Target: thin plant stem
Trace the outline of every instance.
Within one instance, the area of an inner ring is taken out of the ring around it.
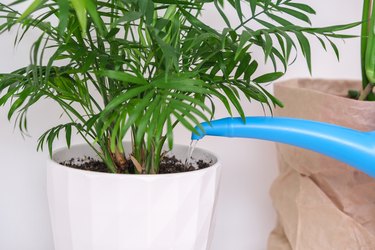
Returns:
[[[366,75],[366,67],[365,63],[366,57],[366,53],[368,41],[369,25],[370,21],[369,17],[370,17],[372,0],[364,0],[363,9],[362,19],[361,36],[361,60],[362,80],[362,89],[364,90],[368,84],[368,79]]]

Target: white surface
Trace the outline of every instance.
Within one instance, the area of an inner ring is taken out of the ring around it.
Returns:
[[[68,149],[58,150],[53,157],[55,161],[48,161],[47,170],[47,189],[55,246],[55,250],[165,250],[169,249],[180,250],[207,250],[211,239],[215,206],[220,178],[221,164],[217,158],[205,150],[195,149],[192,158],[214,163],[211,167],[187,173],[156,175],[121,175],[78,170],[62,166],[56,163],[84,156],[95,157],[95,152],[85,144]],[[175,146],[173,153],[177,158],[185,162],[188,146]],[[125,146],[126,153],[131,150],[131,146],[129,142]]]
[[[35,153],[37,136],[56,122],[60,114],[56,106],[43,103],[29,112],[29,121],[31,138],[23,140],[17,129],[13,130],[13,125],[7,121],[5,109],[0,108],[0,250],[52,250],[52,236],[48,215],[45,182],[45,162],[47,158],[47,153]],[[267,238],[275,223],[275,216],[268,193],[272,180],[276,177],[277,173],[275,152],[273,143],[260,141],[241,139],[211,138],[207,137],[202,141],[197,146],[216,152],[223,161],[222,179],[218,203],[217,220],[212,249],[217,250],[257,250],[266,249]],[[332,51],[328,54],[324,53],[316,41],[312,47],[313,55],[313,77],[342,78],[360,78],[359,53],[359,38],[338,43],[341,53],[341,63],[338,64]],[[334,0],[326,1],[300,0],[311,5],[317,10],[318,14],[313,20],[314,24],[320,26],[360,20],[362,1],[354,0]],[[0,39],[0,72],[5,72],[26,65],[28,61],[28,49],[30,45],[25,42],[15,50],[10,36],[2,35]],[[309,77],[304,61],[300,59],[293,65],[285,78],[296,77]],[[190,142],[190,134],[182,128],[178,128],[175,133],[177,143],[186,144]],[[247,115],[263,115],[262,109],[258,104],[246,105]],[[217,118],[227,116],[223,109],[219,106]],[[76,143],[83,141],[77,137],[72,140]],[[211,18],[210,22],[215,23],[215,19]],[[63,145],[62,141],[55,146]]]

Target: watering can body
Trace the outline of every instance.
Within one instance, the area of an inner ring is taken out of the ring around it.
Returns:
[[[314,151],[331,157],[348,164],[369,175],[375,178],[375,132],[363,132],[331,124],[300,119],[276,117],[246,117],[245,119],[239,118],[228,118],[212,121],[209,123],[203,123],[196,127],[197,134],[193,133],[192,140],[198,140],[207,135],[228,137],[251,138],[272,141],[287,144]]]

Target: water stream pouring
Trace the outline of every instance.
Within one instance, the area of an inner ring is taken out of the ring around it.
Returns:
[[[363,132],[331,124],[300,119],[275,117],[246,117],[246,123],[240,118],[226,118],[212,121],[209,123],[202,123],[203,130],[197,126],[196,128],[199,134],[192,134],[192,140],[198,140],[207,135],[214,136],[249,138],[259,139],[277,142],[291,145],[311,150],[331,157],[348,164],[369,175],[375,178],[375,131],[367,132]]]

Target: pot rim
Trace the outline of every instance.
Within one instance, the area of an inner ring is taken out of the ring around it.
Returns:
[[[211,151],[197,147],[194,149],[199,151],[210,156],[214,162],[212,165],[206,168],[192,171],[176,173],[154,174],[125,174],[113,173],[101,172],[86,170],[79,169],[68,167],[57,162],[55,159],[56,154],[60,153],[64,151],[73,149],[76,147],[89,147],[88,143],[79,143],[71,145],[69,148],[66,146],[62,146],[57,148],[53,150],[52,154],[52,158],[48,156],[47,163],[47,167],[56,167],[64,169],[73,173],[88,175],[93,176],[103,176],[115,178],[140,178],[144,179],[145,178],[149,179],[162,178],[160,177],[166,178],[170,178],[185,175],[200,175],[213,170],[221,166],[221,161],[219,157]],[[178,144],[174,144],[174,148],[179,147],[184,147],[188,148],[188,145]],[[131,143],[128,141],[124,141],[124,143]],[[173,148],[171,151],[173,152]]]

